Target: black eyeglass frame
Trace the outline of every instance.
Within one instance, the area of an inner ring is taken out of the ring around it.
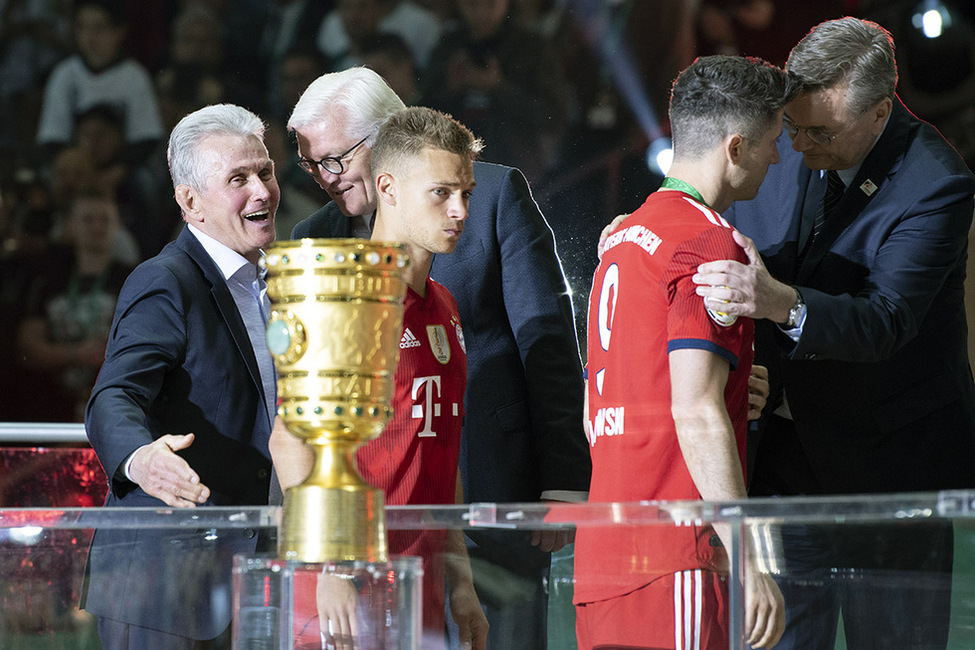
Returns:
[[[852,127],[866,111],[866,109],[857,114],[852,121],[836,133],[831,135],[814,128],[802,126],[796,123],[786,115],[782,115],[783,127],[792,139],[798,136],[800,130],[804,130],[810,141],[824,147],[829,146],[834,140]]]
[[[306,172],[313,175],[319,165],[325,172],[340,176],[345,170],[345,166],[343,160],[350,156],[359,147],[371,136],[366,136],[345,152],[337,156],[329,156],[316,161],[306,158],[300,158],[297,162],[298,166]],[[330,166],[334,163],[337,167],[337,170]]]

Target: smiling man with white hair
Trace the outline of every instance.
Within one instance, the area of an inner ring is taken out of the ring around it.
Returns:
[[[275,402],[275,373],[264,335],[264,283],[257,265],[262,249],[274,240],[274,216],[280,198],[273,165],[262,140],[264,125],[256,115],[235,105],[219,105],[203,108],[181,119],[171,134],[168,153],[175,194],[186,225],[176,240],[134,270],[121,290],[102,368],[87,407],[86,428],[91,443],[110,480],[106,506],[155,508],[267,504],[270,477],[269,442]],[[98,617],[99,634],[106,650],[157,648],[230,648],[232,555],[255,552],[258,543],[253,530],[220,531],[215,535],[204,530],[106,529],[95,532],[89,557],[89,579],[83,608]]]

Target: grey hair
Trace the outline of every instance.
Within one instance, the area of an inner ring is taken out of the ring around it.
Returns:
[[[786,69],[800,77],[804,93],[831,88],[848,83],[847,109],[856,115],[885,98],[894,99],[898,77],[893,38],[888,31],[876,23],[852,17],[845,18],[823,22],[812,29],[793,49],[786,64]]]
[[[793,77],[781,69],[761,59],[718,55],[698,58],[679,75],[673,84],[669,111],[675,158],[696,159],[710,151],[729,135],[739,134],[747,140],[757,140],[779,119],[779,112],[795,95],[798,90]]]
[[[219,104],[205,107],[184,116],[174,128],[169,139],[167,158],[174,187],[184,184],[199,190],[204,189],[206,184],[206,174],[199,155],[199,150],[203,142],[209,137],[215,135],[232,135],[245,137],[254,135],[263,140],[265,125],[259,117],[245,108],[231,104]]]
[[[365,145],[372,147],[379,129],[389,116],[406,107],[402,101],[379,74],[365,67],[354,67],[338,72],[324,74],[310,84],[296,104],[286,126],[290,132],[312,124],[321,125],[328,131],[337,120],[345,119],[346,136],[356,140],[368,136]]]

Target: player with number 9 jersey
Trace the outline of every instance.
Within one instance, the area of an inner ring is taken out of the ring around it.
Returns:
[[[731,258],[747,263],[742,249],[732,238],[733,229],[720,215],[682,191],[657,191],[608,238],[594,278],[589,304],[587,349],[588,429],[593,466],[590,502],[634,502],[644,500],[701,500],[682,455],[671,410],[671,383],[668,354],[677,349],[694,348],[709,351],[726,360],[731,368],[724,394],[744,472],[748,380],[753,356],[753,321],[724,314],[697,295],[691,278],[701,262]],[[579,604],[617,597],[645,586],[662,576],[695,569],[721,571],[727,558],[710,525],[665,525],[649,527],[580,528],[577,534],[575,602]]]

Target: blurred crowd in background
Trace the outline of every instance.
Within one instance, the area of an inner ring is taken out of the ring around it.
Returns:
[[[918,116],[936,125],[972,166],[975,150],[975,2],[957,0],[523,0],[0,0],[0,338],[0,421],[79,421],[101,360],[118,290],[131,268],[160,250],[182,226],[164,156],[168,133],[182,116],[207,104],[232,102],[256,111],[269,125],[266,139],[283,192],[276,227],[281,239],[328,198],[298,165],[295,145],[284,125],[301,91],[322,73],[365,64],[383,75],[407,104],[430,106],[452,114],[487,143],[481,158],[521,168],[555,234],[580,321],[596,260],[595,239],[613,216],[636,209],[663,178],[647,152],[668,133],[665,108],[672,79],[697,56],[717,53],[759,56],[779,65],[809,28],[823,20],[850,14],[875,20],[894,33],[900,67],[899,95]]]

